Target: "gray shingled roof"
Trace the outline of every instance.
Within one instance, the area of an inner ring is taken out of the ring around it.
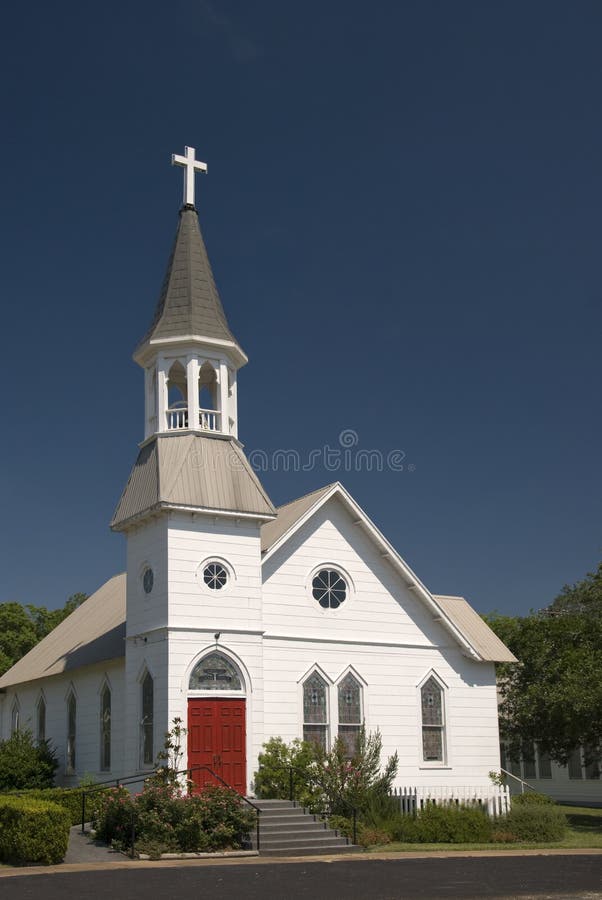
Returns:
[[[273,520],[264,524],[261,529],[261,552],[266,552],[291,528],[296,524],[303,515],[327,493],[332,489],[333,483],[319,489],[281,506],[276,509],[277,517]]]
[[[6,688],[10,686],[70,671],[82,667],[125,656],[126,574],[122,573],[110,579],[5,673],[0,678],[0,688]]]
[[[111,527],[118,530],[131,520],[156,508],[173,506],[266,516],[274,516],[276,511],[239,445],[234,439],[223,439],[191,433],[158,435],[142,447],[111,522]]]
[[[151,326],[138,346],[137,351],[153,339],[177,339],[193,335],[233,343],[241,354],[245,355],[229,328],[216,286],[200,228],[196,210],[192,207],[183,207],[180,213],[180,219],[173,248],[169,262],[160,297]]]

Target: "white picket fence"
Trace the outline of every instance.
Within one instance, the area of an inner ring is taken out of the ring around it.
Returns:
[[[391,794],[399,803],[400,809],[403,814],[414,814],[429,802],[438,805],[458,805],[481,806],[492,817],[502,815],[508,812],[511,806],[511,798],[509,789],[507,785],[463,786],[447,786],[409,787],[395,788]]]

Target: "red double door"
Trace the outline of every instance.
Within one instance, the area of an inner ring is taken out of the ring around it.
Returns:
[[[203,766],[208,768],[192,771],[192,779],[195,785],[200,788],[207,783],[220,783],[210,775],[212,771],[242,795],[246,794],[246,754],[245,699],[233,699],[195,698],[188,701],[188,767]]]

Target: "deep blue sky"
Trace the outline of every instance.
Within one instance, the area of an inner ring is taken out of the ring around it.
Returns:
[[[0,34],[2,100],[1,183],[3,440],[0,599],[59,606],[72,591],[91,591],[124,566],[125,542],[106,527],[143,437],[143,384],[130,353],[151,319],[177,223],[182,173],[170,167],[170,154],[192,144],[210,172],[197,181],[201,223],[229,323],[251,359],[239,381],[240,435],[248,450],[337,446],[341,429],[355,429],[362,449],[403,450],[413,472],[266,472],[261,477],[276,504],[340,478],[432,591],[464,594],[481,611],[525,612],[550,602],[564,583],[580,579],[599,560],[601,543],[600,378],[602,199],[602,7],[599,2],[355,2],[204,0],[92,4],[35,0],[4,9]]]

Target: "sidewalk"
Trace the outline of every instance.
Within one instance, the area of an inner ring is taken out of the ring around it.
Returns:
[[[114,862],[124,862],[124,855],[110,848],[106,844],[95,841],[88,830],[82,835],[81,825],[71,826],[68,850],[63,864],[102,864],[109,865]]]

